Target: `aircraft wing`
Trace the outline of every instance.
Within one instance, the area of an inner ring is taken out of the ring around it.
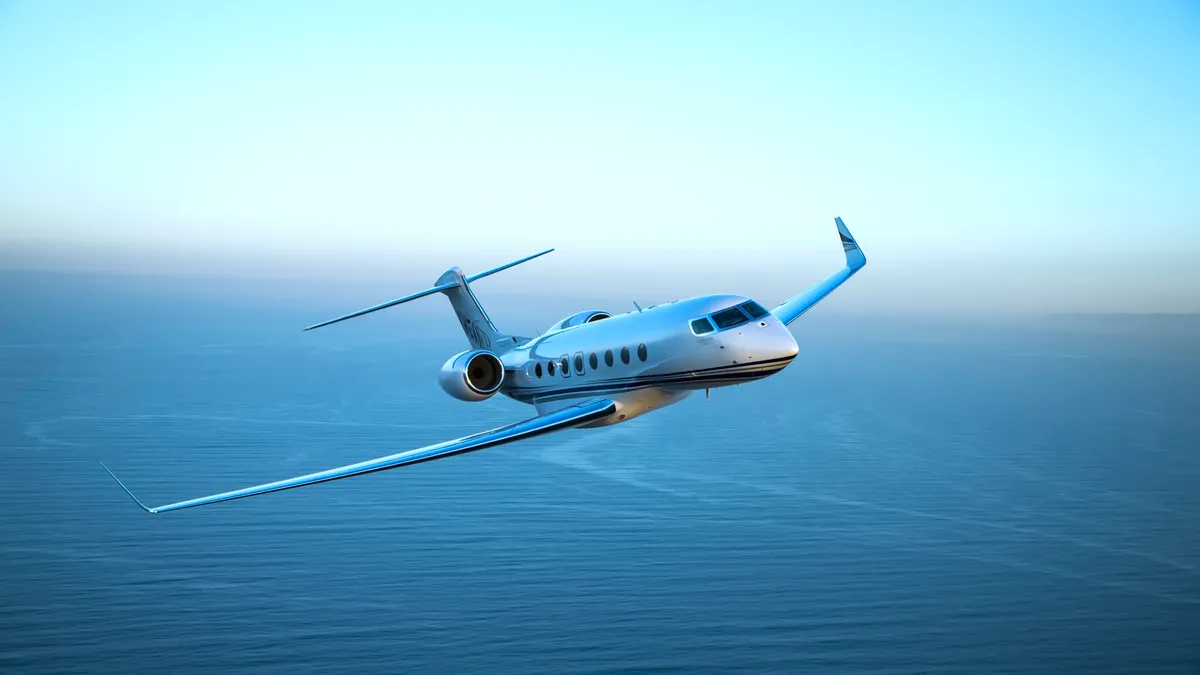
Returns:
[[[615,402],[603,399],[594,399],[551,413],[454,440],[337,468],[237,490],[187,500],[156,507],[147,507],[105,466],[104,468],[142,509],[153,514],[200,506],[315,484],[447,457],[513,442],[595,421],[616,412]]]
[[[770,312],[786,325],[798,318],[848,279],[867,263],[864,255],[840,217],[835,220],[846,258],[846,266],[827,278],[786,301]]]

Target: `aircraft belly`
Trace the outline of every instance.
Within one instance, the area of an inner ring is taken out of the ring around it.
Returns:
[[[670,390],[659,387],[648,386],[643,388],[603,396],[617,404],[617,411],[613,414],[601,419],[581,426],[580,428],[588,428],[606,426],[623,422],[677,402],[692,394],[691,390]],[[592,397],[584,397],[541,402],[535,403],[538,414],[544,414],[577,405],[582,401]]]
[[[743,368],[732,368],[728,371],[715,375],[703,372],[693,372],[669,384],[663,386],[666,390],[677,391],[691,391],[737,385],[762,379],[778,372],[785,368],[788,363],[772,363],[759,366],[749,365]]]

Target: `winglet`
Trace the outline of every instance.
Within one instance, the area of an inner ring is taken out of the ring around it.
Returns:
[[[135,503],[142,509],[148,513],[155,514],[157,510],[148,507],[139,500],[115,475],[107,466],[101,463],[101,465]]]
[[[835,221],[846,257],[846,266],[822,281],[815,284],[799,294],[789,299],[770,312],[786,325],[797,319],[858,271],[866,265],[866,258],[840,217],[836,217]]]
[[[846,257],[847,266],[853,269],[858,269],[866,265],[866,260],[864,255],[846,226],[840,217],[836,217],[835,222],[842,242]]]

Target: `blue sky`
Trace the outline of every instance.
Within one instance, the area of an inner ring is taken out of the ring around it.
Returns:
[[[512,290],[553,277],[562,288],[652,289],[641,297],[725,290],[759,293],[768,302],[817,280],[839,263],[831,217],[841,214],[862,243],[871,265],[845,289],[845,309],[937,312],[1046,311],[1200,311],[1200,6],[1190,2],[1128,3],[556,3],[116,3],[0,2],[0,266],[251,276],[431,280],[450,263],[473,269],[556,245],[540,270],[488,282]]]

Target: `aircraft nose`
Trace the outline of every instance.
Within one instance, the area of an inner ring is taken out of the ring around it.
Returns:
[[[779,325],[779,334],[775,341],[775,345],[778,356],[775,358],[793,358],[798,355],[799,350],[798,345],[794,337],[788,329],[783,325]]]
[[[743,329],[731,331],[726,343],[736,363],[759,362],[789,362],[799,353],[798,345],[789,330],[782,323],[763,321]]]

